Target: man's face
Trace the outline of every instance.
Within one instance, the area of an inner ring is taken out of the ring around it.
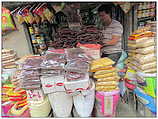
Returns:
[[[105,13],[106,12],[99,12],[99,16],[104,25],[109,25],[111,21],[111,19],[110,15]]]

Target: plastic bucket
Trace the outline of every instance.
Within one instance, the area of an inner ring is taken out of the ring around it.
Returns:
[[[48,95],[51,106],[53,110],[53,113],[54,117],[69,117],[71,114],[72,107],[73,103],[72,96],[70,96],[67,94],[65,93],[67,92],[58,92],[49,94]]]
[[[95,85],[93,81],[91,84],[92,87],[88,90],[81,91],[80,94],[76,95],[77,96],[73,96],[74,105],[77,113],[79,116],[80,117],[90,117],[94,106],[95,96]]]
[[[108,117],[114,117],[116,113],[116,108],[119,100],[120,94],[119,95],[120,90],[115,90],[117,91],[105,92],[96,92],[96,103],[97,111],[103,115],[103,116]]]

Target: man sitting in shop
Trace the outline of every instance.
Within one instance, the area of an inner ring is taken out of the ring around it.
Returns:
[[[118,60],[119,60],[120,57],[122,53],[121,53],[122,51],[121,42],[123,31],[123,26],[120,24],[121,23],[111,18],[111,14],[110,14],[112,10],[111,7],[112,9],[111,5],[107,5],[109,4],[105,5],[101,5],[98,9],[98,14],[101,21],[103,25],[103,28],[102,32],[104,37],[103,43],[104,43],[102,48],[101,51],[102,54],[101,57],[107,57],[111,59],[116,62],[114,65],[116,65]]]

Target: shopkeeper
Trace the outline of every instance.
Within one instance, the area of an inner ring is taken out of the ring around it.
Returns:
[[[102,49],[101,50],[102,57],[108,57],[117,63],[117,62],[119,59],[122,53],[121,54],[122,48],[122,42],[121,42],[123,31],[123,26],[120,24],[121,23],[111,18],[111,14],[110,14],[112,10],[112,6],[107,4],[108,5],[101,5],[98,9],[98,14],[101,21],[103,25],[103,29],[102,32],[104,36],[103,45]]]

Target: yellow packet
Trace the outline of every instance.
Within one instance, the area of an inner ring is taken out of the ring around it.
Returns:
[[[111,72],[113,73],[109,73],[100,75],[95,75],[92,77],[99,79],[108,77],[112,77],[117,76],[117,73],[115,72]]]

